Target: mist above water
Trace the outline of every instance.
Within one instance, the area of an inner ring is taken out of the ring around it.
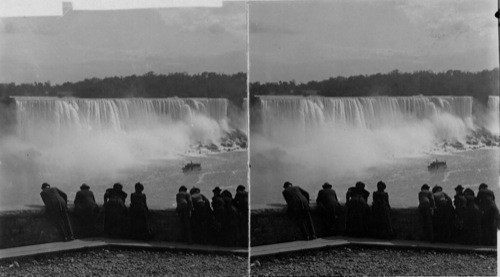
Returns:
[[[231,129],[228,114],[228,101],[224,99],[186,99],[176,98],[154,99],[90,99],[34,97],[15,97],[16,122],[12,132],[2,134],[0,141],[0,184],[3,193],[9,188],[20,198],[35,186],[37,189],[43,180],[57,185],[71,183],[76,186],[92,177],[105,176],[109,179],[119,175],[120,171],[159,159],[175,159],[186,154],[198,156],[201,152],[196,148],[201,144],[219,144],[223,135]],[[7,199],[2,199],[2,205],[6,204]]]
[[[418,96],[410,97],[364,97],[342,98],[314,97],[264,96],[260,98],[260,121],[253,127],[251,135],[252,182],[254,187],[265,185],[265,176],[273,175],[272,181],[299,180],[303,182],[325,182],[334,177],[349,176],[353,178],[352,182],[365,171],[371,168],[387,165],[409,157],[420,157],[433,153],[442,153],[443,142],[467,144],[467,138],[474,129],[483,128],[494,134],[498,134],[498,97],[490,97],[489,106],[482,109],[477,108],[472,97],[435,96],[431,97]]]

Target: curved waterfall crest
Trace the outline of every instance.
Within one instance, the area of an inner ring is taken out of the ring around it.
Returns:
[[[473,97],[439,96],[426,97],[422,96],[402,97],[340,97],[336,98],[324,97],[294,97],[260,96],[262,107],[262,118],[265,128],[270,127],[278,121],[294,121],[300,124],[347,126],[369,129],[390,125],[394,126],[401,122],[401,120],[410,118],[421,119],[431,118],[442,113],[447,113],[458,117],[464,120],[470,120],[472,113]]]
[[[82,129],[103,129],[124,130],[136,125],[145,125],[163,120],[180,121],[190,124],[194,122],[196,116],[205,116],[220,123],[227,118],[228,99],[184,98],[167,98],[155,99],[137,98],[115,99],[94,99],[39,97],[15,97],[18,125],[21,133],[41,123],[49,124],[56,129],[67,127]]]

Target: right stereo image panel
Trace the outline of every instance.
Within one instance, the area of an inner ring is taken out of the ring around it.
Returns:
[[[499,117],[499,67],[498,20],[494,15],[498,8],[497,1],[475,1],[277,1],[249,2],[249,82],[251,223],[250,228],[251,250],[250,273],[255,276],[404,275],[497,275],[496,253],[500,198],[499,173],[500,154]]]

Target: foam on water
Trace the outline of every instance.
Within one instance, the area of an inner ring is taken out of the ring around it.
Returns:
[[[16,191],[17,197],[22,197],[34,184],[38,189],[40,181],[46,181],[59,186],[65,183],[80,184],[91,178],[95,179],[105,175],[109,181],[120,175],[120,171],[146,164],[155,159],[179,159],[199,144],[219,144],[223,135],[229,130],[228,121],[228,99],[174,98],[152,99],[129,98],[125,99],[90,99],[39,97],[15,97],[16,121],[14,131],[10,134],[2,134],[0,141],[0,186],[5,194],[7,188]]]
[[[251,133],[252,188],[256,191],[258,186],[266,186],[270,183],[281,183],[287,180],[298,180],[302,183],[352,179],[353,185],[358,177],[366,176],[367,171],[378,168],[391,168],[397,163],[410,158],[424,158],[438,153],[437,149],[445,142],[467,144],[470,134],[479,128],[485,128],[494,133],[498,125],[498,97],[490,97],[488,107],[481,106],[471,97],[439,96],[385,97],[344,97],[338,98],[320,97],[268,96],[261,96],[259,104],[260,116]],[[424,163],[422,167],[427,170]]]

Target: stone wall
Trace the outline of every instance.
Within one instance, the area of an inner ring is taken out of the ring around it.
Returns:
[[[0,212],[0,249],[20,246],[62,241],[62,238],[58,232],[57,228],[53,226],[45,215],[44,208],[31,208],[33,209]],[[179,219],[174,209],[166,210],[152,210],[150,219],[151,227],[155,235],[154,240],[169,241],[179,241],[181,237],[181,228]],[[78,223],[74,215],[70,211],[70,218],[75,235],[78,237],[80,230]],[[103,219],[102,214],[98,217],[97,229],[98,234],[102,234],[103,226]]]
[[[286,205],[281,206],[275,205],[273,207],[269,206],[260,207],[251,211],[251,245],[253,246],[284,242],[302,239],[301,233],[298,227],[286,214]],[[396,234],[395,239],[412,240],[417,240],[421,238],[422,234],[419,222],[419,216],[417,208],[402,208],[400,209],[392,209],[392,214],[391,218]],[[322,224],[318,215],[314,210],[311,213],[317,235],[320,237],[325,235],[325,229]],[[345,224],[345,218],[342,218],[337,227],[338,233],[342,235]]]
[[[62,239],[57,230],[46,217],[43,208],[34,208],[26,210],[0,212],[0,248],[6,248],[19,246],[61,241]],[[251,211],[251,241],[253,246],[297,240],[301,238],[300,229],[287,217],[285,205],[259,207]],[[150,219],[151,227],[155,235],[154,240],[167,241],[179,241],[181,237],[181,228],[179,219],[174,209],[152,210]],[[416,240],[421,237],[418,212],[417,208],[408,208],[404,209],[392,209],[392,218],[393,226],[396,232],[396,239]],[[320,237],[325,235],[325,231],[317,214],[313,211],[312,216],[317,233]],[[76,237],[79,233],[78,222],[70,211],[70,216]],[[103,225],[103,218],[101,214],[98,221],[97,229],[102,235]],[[336,229],[342,234],[342,227],[344,218]]]

